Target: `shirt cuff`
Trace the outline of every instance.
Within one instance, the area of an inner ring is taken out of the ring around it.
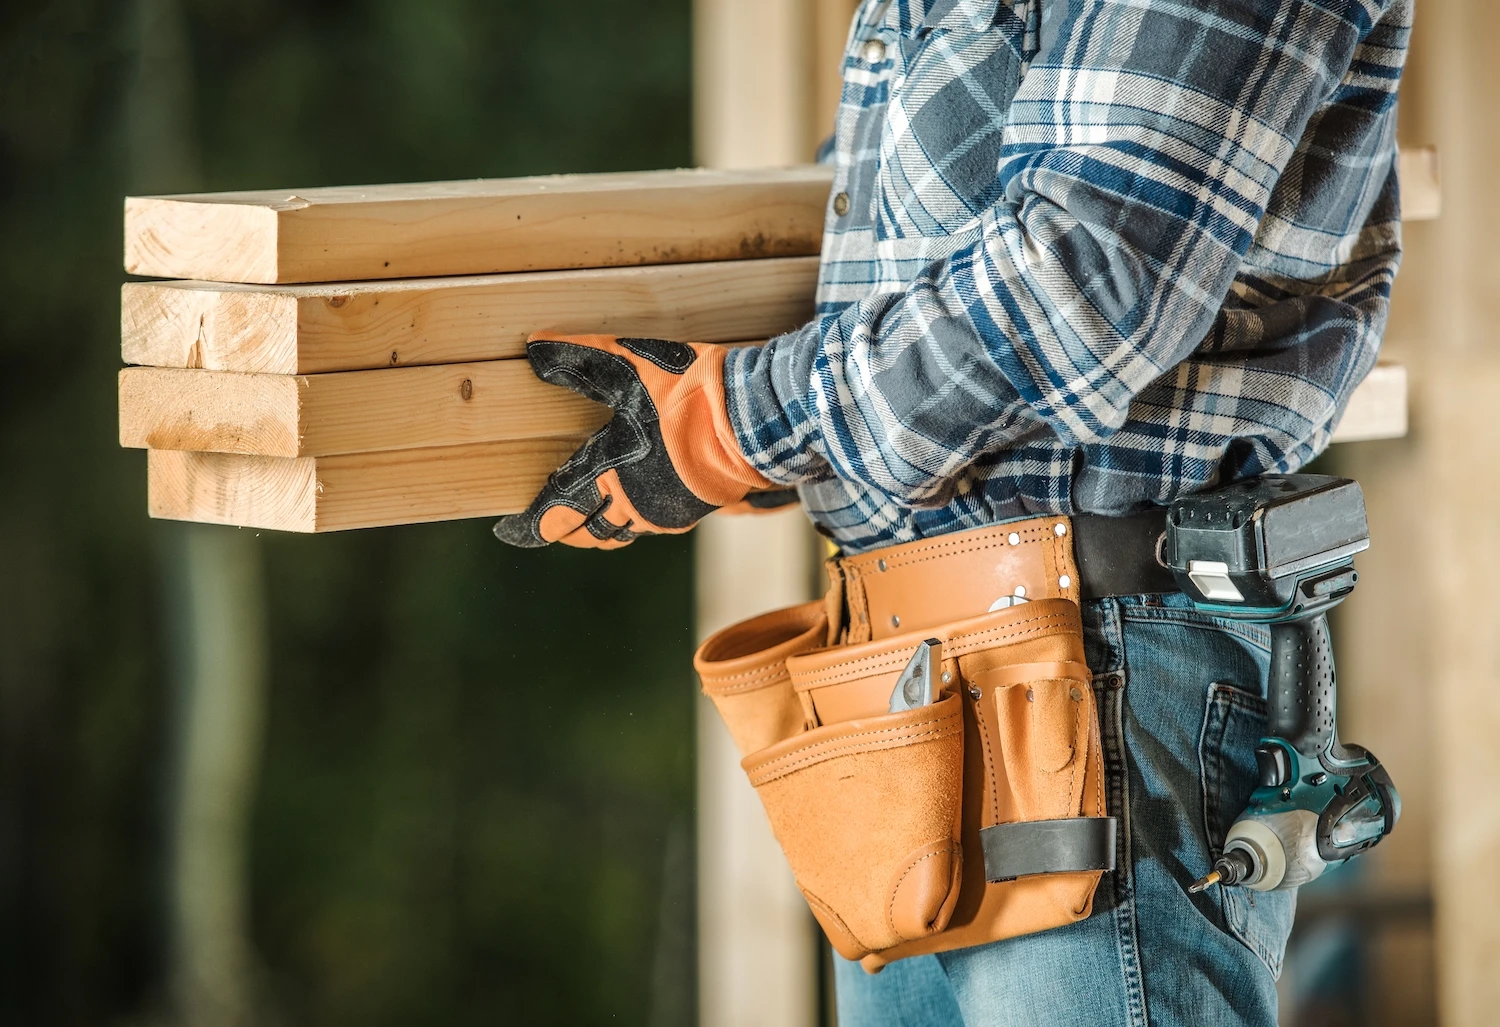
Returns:
[[[726,357],[724,368],[725,395],[730,422],[745,458],[759,473],[776,484],[791,486],[826,480],[834,476],[823,455],[821,430],[811,387],[812,365],[821,343],[823,320],[818,320],[760,346],[733,348]]]

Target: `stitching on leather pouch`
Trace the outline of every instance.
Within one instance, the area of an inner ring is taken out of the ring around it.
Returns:
[[[712,690],[718,692],[749,690],[764,684],[770,684],[790,677],[783,662],[778,670],[763,669],[728,675],[708,674],[700,674],[706,692]],[[715,682],[710,686],[709,681]]]
[[[898,744],[908,744],[922,738],[955,734],[961,729],[961,725],[953,725],[940,721],[933,723],[929,730],[907,734],[893,733],[906,730],[894,728],[848,736],[848,740],[892,732],[889,737],[841,745],[829,746],[824,742],[802,747],[782,755],[755,770],[757,778],[773,771],[776,777],[780,777],[807,764],[821,762],[839,755],[862,751],[875,751]],[[791,757],[800,753],[811,753],[793,763],[782,767]]]
[[[1035,634],[1043,633],[1043,627],[1027,628],[1026,625],[1043,625],[1068,624],[1071,618],[1063,614],[1047,614],[1026,619],[1013,624],[950,636],[945,646],[945,655],[960,656],[969,654],[982,645],[994,644]],[[883,669],[879,661],[899,661],[899,654],[880,653],[828,665],[808,677],[808,681],[821,680],[838,669],[868,666],[868,673]],[[966,645],[976,647],[959,650]]]
[[[924,854],[913,861],[905,868],[892,891],[887,913],[887,924],[892,933],[903,941],[917,940],[904,935],[894,924],[894,905],[901,886],[905,879],[917,865],[937,855],[945,853],[955,853],[959,851],[952,846]],[[950,891],[953,886],[950,881]]]
[[[948,651],[956,655],[966,655],[987,644],[996,643],[1029,635],[1042,633],[1044,629],[1039,627],[1025,630],[1005,633],[1001,628],[997,627],[951,636],[948,642]],[[1055,624],[1068,625],[1073,619],[1063,614],[1049,614],[1039,617],[1029,619],[1007,627],[1020,627],[1027,624]],[[976,649],[968,649],[962,652],[955,652],[955,644],[974,645]]]
[[[724,686],[704,684],[703,689],[704,694],[712,696],[733,695],[760,690],[790,680],[789,675],[783,674]]]
[[[915,727],[929,726],[920,723],[899,728],[888,728],[851,735],[842,740],[853,743],[828,747],[825,741],[801,747],[784,754],[750,772],[752,786],[756,787],[788,775],[796,770],[842,755],[862,751],[874,751],[897,744],[910,744],[922,738],[945,737],[962,731],[961,717],[952,716],[930,723],[930,730],[903,735],[899,733]],[[887,738],[858,742],[852,740],[880,735],[889,734]],[[785,762],[801,753],[812,753],[790,764]]]
[[[983,750],[986,776],[991,785],[990,789],[992,806],[991,815],[991,824],[999,823],[998,798],[998,779],[995,769],[995,758],[986,724],[984,713],[976,700],[974,714]],[[990,694],[991,700],[997,694],[992,690]]]
[[[823,900],[798,883],[799,890],[810,905],[815,905],[834,921],[849,939],[854,941],[857,946],[864,949],[867,953],[877,951],[852,931],[844,920]]]
[[[888,569],[898,569],[952,556],[1001,548],[1012,549],[1008,542],[999,539],[978,544],[973,542],[935,541],[930,545],[915,549],[905,556],[897,558],[885,557]],[[1017,530],[1004,531],[1009,526],[1001,525],[997,527],[1007,534],[1014,532],[1022,536],[1022,545],[1046,541],[1045,529],[1040,525]],[[858,564],[851,562],[850,567],[862,574],[876,561],[862,556]],[[950,552],[940,552],[947,548]]]

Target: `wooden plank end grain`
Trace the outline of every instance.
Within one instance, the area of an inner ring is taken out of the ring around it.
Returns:
[[[121,290],[121,350],[124,363],[149,366],[277,373],[296,373],[298,356],[299,302],[295,296],[246,286],[185,281],[126,283]]]
[[[1408,379],[1406,367],[1396,364],[1378,364],[1355,390],[1331,440],[1335,443],[1384,440],[1404,437],[1408,431]]]
[[[585,438],[608,420],[609,410],[569,390],[540,381],[522,359],[299,376],[248,374],[169,368],[127,368],[120,373],[120,442],[125,447],[297,457],[440,447],[530,438]]]
[[[718,343],[774,336],[801,326],[813,317],[818,263],[816,256],[623,268],[313,285],[262,286],[194,281],[129,283],[122,289],[122,355],[127,364],[229,371],[299,374],[502,359],[523,356],[526,337],[543,328],[569,334],[615,334]]]
[[[127,197],[125,203],[124,267],[128,273],[152,277],[189,278],[204,276],[170,270],[176,268],[213,267],[221,280],[252,282],[274,280],[278,265],[279,208],[273,203],[247,204],[215,201],[213,197]]]
[[[152,368],[125,368],[118,375],[120,446],[130,448],[258,453],[281,456],[298,456],[301,445],[299,381],[291,376],[237,374]]]
[[[529,440],[523,441],[319,458],[283,458],[153,450],[148,452],[148,504],[151,517],[307,533],[504,515],[520,511],[577,446],[573,440]]]
[[[266,284],[348,281],[678,263],[817,254],[833,175],[830,168],[807,164],[793,168],[735,172],[704,169],[135,198],[126,200],[126,270],[143,276]]]

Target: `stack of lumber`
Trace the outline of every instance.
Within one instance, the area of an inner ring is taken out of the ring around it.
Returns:
[[[179,280],[126,283],[122,295],[122,354],[128,366],[119,375],[120,444],[148,449],[149,512],[156,517],[308,532],[505,514],[522,509],[546,479],[607,416],[606,409],[534,378],[523,355],[532,331],[634,335],[723,343],[761,339],[797,327],[811,316],[830,169],[807,167],[758,172],[677,171],[127,199],[125,211],[125,264],[131,274]]]
[[[810,318],[831,169],[813,167],[743,172],[693,170],[126,199],[125,266],[132,275],[177,280],[126,283],[122,297],[122,370],[119,381],[121,445],[148,449],[148,506],[153,517],[309,532],[508,514],[522,509],[544,481],[608,415],[604,408],[534,379],[524,358],[525,339],[535,331],[647,336],[718,343],[758,340],[792,329]],[[1380,367],[1357,392],[1334,441],[1390,438],[1406,431],[1406,376],[1400,367]],[[1430,150],[1403,157],[1407,219],[1435,217],[1438,209],[1436,162]]]

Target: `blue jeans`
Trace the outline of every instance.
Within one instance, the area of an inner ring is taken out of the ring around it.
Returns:
[[[1103,877],[1090,917],[1070,926],[988,945],[899,961],[873,976],[834,955],[839,1027],[1065,1027],[1212,1027],[1276,1025],[1276,982],[1294,913],[1295,893],[1218,889],[1194,896],[1185,887],[1208,870],[1230,824],[1243,809],[1256,780],[1254,746],[1265,730],[1269,635],[1265,628],[1211,619],[1194,612],[1183,595],[1125,597],[1086,603],[1083,612],[1087,651],[1101,720],[1110,813],[1120,818],[1118,870]]]

